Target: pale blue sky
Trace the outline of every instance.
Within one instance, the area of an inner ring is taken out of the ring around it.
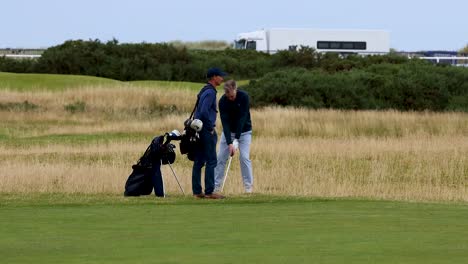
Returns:
[[[447,0],[443,1],[425,0],[392,0],[322,0],[318,1],[294,0],[285,1],[281,0],[237,0],[229,1],[203,0],[193,1],[171,0],[67,0],[0,0],[0,48],[42,48],[60,44],[69,39],[98,39],[105,41],[115,38],[122,42],[165,42],[175,40],[189,41],[212,40],[232,41],[238,33],[252,31],[263,28],[280,27],[334,29],[384,29],[390,32],[391,48],[408,51],[423,50],[457,50],[468,44],[468,0]]]

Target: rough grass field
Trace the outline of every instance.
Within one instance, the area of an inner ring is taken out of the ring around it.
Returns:
[[[191,196],[183,197],[168,167],[162,167],[169,198],[158,199],[154,197],[126,198],[122,196],[124,185],[134,163],[142,154],[153,137],[175,129],[182,130],[182,124],[192,109],[197,90],[202,84],[168,82],[123,82],[79,76],[31,75],[0,73],[0,255],[2,263],[241,263],[468,263],[467,217],[468,212],[468,117],[466,113],[397,112],[314,110],[274,107],[251,110],[254,130],[251,157],[254,169],[255,195],[244,195],[237,156],[233,161],[225,189],[228,199],[221,201],[194,200]],[[191,163],[178,153],[174,167],[186,192],[191,189]]]
[[[252,109],[254,131],[251,157],[255,176],[255,191],[262,194],[323,197],[359,197],[363,198],[430,201],[468,201],[468,113],[397,112],[314,110],[286,108]],[[39,80],[54,79],[50,88],[45,84],[39,89],[26,89],[23,83],[32,83],[35,76],[3,73],[2,78],[10,80],[8,86],[0,86],[0,167],[0,192],[121,193],[132,164],[136,162],[153,137],[175,129],[182,130],[182,124],[192,110],[197,91],[194,83],[132,82],[128,83],[94,78],[88,79],[88,86],[79,86],[81,76],[41,76]],[[184,156],[178,155],[174,168],[178,174],[186,191],[191,189],[191,164]],[[242,194],[242,187],[238,161],[236,156],[225,189],[227,195]],[[163,167],[169,194],[180,192],[168,168]],[[218,119],[218,134],[221,126]]]

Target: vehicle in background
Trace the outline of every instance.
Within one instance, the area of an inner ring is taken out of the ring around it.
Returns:
[[[342,30],[320,29],[303,29],[281,28],[273,28],[238,34],[234,44],[235,49],[243,49],[254,50],[273,54],[281,50],[296,50],[303,46],[307,46],[313,48],[319,52],[332,52],[344,54],[352,53],[365,54],[387,54],[390,50],[390,39],[389,32],[382,30]]]
[[[404,52],[397,52],[398,55],[405,56],[409,58],[416,58],[426,60],[434,64],[443,65],[450,65],[462,67],[468,67],[468,54],[463,54],[458,51],[436,50],[426,50],[428,51]]]
[[[15,58],[37,58],[41,57],[41,54],[46,50],[44,49],[33,49],[13,48],[3,48],[5,49],[0,49],[0,57]]]

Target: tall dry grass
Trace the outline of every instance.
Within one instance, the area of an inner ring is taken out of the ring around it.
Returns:
[[[251,155],[255,180],[255,192],[276,195],[291,195],[333,197],[357,197],[383,199],[437,201],[468,201],[468,113],[404,113],[393,111],[357,111],[313,110],[272,107],[252,110],[254,132]],[[181,129],[182,123],[193,107],[195,93],[189,91],[123,87],[97,87],[59,92],[30,92],[24,93],[1,91],[0,103],[29,101],[40,107],[30,112],[0,110],[0,192],[122,193],[125,181],[131,171],[131,166],[144,151],[152,137],[174,129]],[[59,138],[48,143],[33,143],[35,138],[54,135],[105,135],[119,133],[131,135],[110,141],[90,140],[77,144]],[[227,195],[237,195],[243,193],[238,157],[234,157],[225,190]],[[186,192],[191,191],[191,162],[179,154],[173,166]],[[171,196],[180,192],[168,166],[163,166],[162,170],[168,192]],[[85,102],[86,108],[83,112],[68,113],[64,106],[77,101]]]

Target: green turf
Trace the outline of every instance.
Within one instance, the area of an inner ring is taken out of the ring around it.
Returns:
[[[67,89],[71,89],[85,87],[109,87],[127,85],[138,87],[162,88],[187,89],[197,91],[204,85],[203,83],[183,82],[161,81],[139,81],[123,82],[115,80],[90,76],[70,75],[46,74],[23,74],[0,72],[0,89],[6,89],[16,91],[33,91],[37,90],[56,91],[62,91]]]
[[[152,80],[123,82],[111,79],[90,76],[70,75],[48,74],[24,74],[0,72],[0,90],[5,89],[16,91],[33,91],[37,90],[56,91],[62,91],[67,89],[71,89],[83,87],[101,87],[99,86],[109,87],[127,85],[138,87],[154,88],[191,90],[198,92],[203,87],[204,83],[167,81],[158,81]],[[238,86],[242,86],[248,84],[249,80],[242,80],[238,82]]]
[[[32,91],[36,90],[59,91],[76,88],[93,86],[105,86],[107,87],[122,84],[122,82],[114,80],[103,78],[87,76],[71,75],[45,74],[21,74],[0,72],[0,89],[7,89],[17,91]]]
[[[153,197],[125,198],[119,196],[55,195],[30,195],[24,196],[0,194],[0,254],[2,263],[468,263],[468,206],[463,204],[424,204],[381,201],[329,200],[259,196],[231,198],[221,201],[198,200],[178,197],[159,199]]]

